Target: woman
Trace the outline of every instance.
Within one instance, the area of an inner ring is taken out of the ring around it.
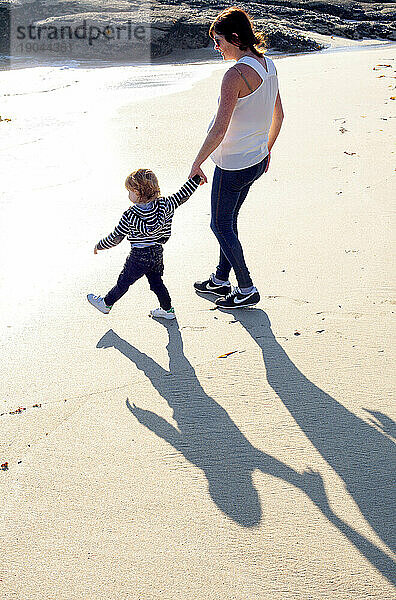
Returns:
[[[244,10],[233,7],[222,11],[211,25],[209,32],[217,49],[225,59],[238,61],[224,75],[221,87],[218,110],[209,127],[209,132],[192,166],[190,177],[198,174],[207,181],[200,165],[210,156],[216,165],[213,180],[211,198],[212,212],[211,227],[220,244],[220,260],[215,273],[206,280],[194,284],[195,291],[208,292],[221,296],[216,301],[217,306],[231,308],[256,305],[260,298],[259,293],[253,283],[244,259],[242,247],[238,238],[237,219],[240,208],[253,182],[268,170],[271,150],[279,133],[283,119],[283,112],[274,62],[265,56],[259,48],[263,46],[263,36],[254,32],[252,21]],[[232,289],[228,278],[232,267],[239,287]]]

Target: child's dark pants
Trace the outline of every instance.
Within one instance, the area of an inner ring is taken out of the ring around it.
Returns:
[[[171,309],[171,299],[167,289],[162,281],[162,277],[164,269],[163,260],[163,249],[161,245],[157,244],[143,248],[132,248],[130,253],[119,276],[116,284],[108,293],[104,298],[106,305],[111,306],[121,298],[128,290],[130,286],[144,275],[147,277],[151,289],[156,295],[162,309],[167,310]]]

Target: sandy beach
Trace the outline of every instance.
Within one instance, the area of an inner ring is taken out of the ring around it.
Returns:
[[[394,329],[394,282],[391,278],[395,175],[395,44],[275,59],[285,113],[284,125],[272,155],[270,171],[255,184],[240,214],[240,234],[252,277],[262,296],[256,310],[220,311],[194,293],[191,284],[211,273],[217,262],[217,243],[209,228],[210,185],[203,185],[175,215],[172,237],[165,247],[165,279],[173,298],[178,320],[163,324],[147,317],[156,300],[145,281],[139,281],[106,317],[87,304],[86,293],[105,293],[113,285],[128,251],[127,242],[94,257],[92,246],[112,229],[128,205],[123,179],[133,169],[144,165],[157,173],[163,194],[174,193],[185,180],[216,106],[221,77],[228,65],[220,65],[185,91],[130,102],[112,111],[102,103],[91,107],[81,94],[83,118],[73,127],[48,99],[48,128],[32,135],[22,127],[37,115],[1,111],[0,132],[5,133],[0,152],[2,178],[0,248],[3,259],[0,306],[1,417],[0,474],[2,498],[0,596],[6,600],[349,600],[395,598],[395,421],[392,340]],[[203,167],[210,180],[214,167],[208,160]]]

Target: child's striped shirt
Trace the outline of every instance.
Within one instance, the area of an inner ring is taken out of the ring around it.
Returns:
[[[166,197],[160,197],[154,200],[142,209],[138,204],[134,204],[125,211],[114,231],[104,238],[99,241],[96,246],[98,250],[107,249],[117,245],[126,237],[132,244],[147,243],[155,243],[164,244],[169,240],[171,233],[171,228],[172,220],[175,210],[188,199],[197,188],[201,180],[199,175],[196,175],[184,184],[177,193]]]

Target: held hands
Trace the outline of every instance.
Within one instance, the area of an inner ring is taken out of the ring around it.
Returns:
[[[198,174],[201,178],[200,186],[207,182],[207,178],[200,167],[200,165],[195,165],[197,164],[193,163],[189,176],[189,178],[191,178]]]

